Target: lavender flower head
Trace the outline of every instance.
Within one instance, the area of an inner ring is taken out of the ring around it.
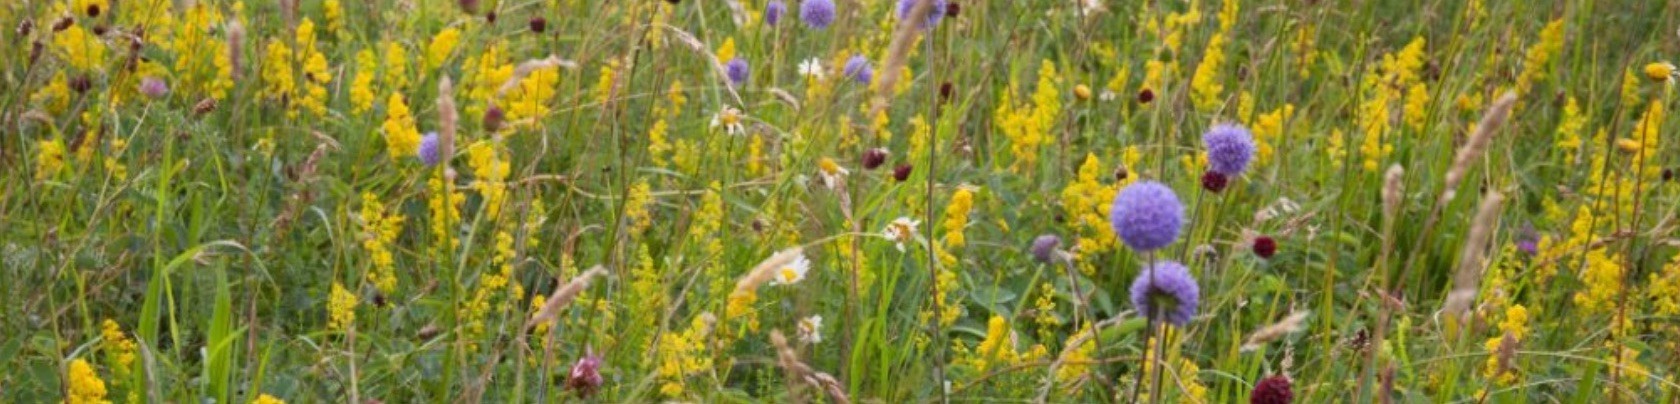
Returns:
[[[440,154],[440,140],[436,132],[428,132],[422,138],[417,151],[418,157],[424,165],[430,167],[435,166],[443,160]]]
[[[929,29],[937,25],[946,14],[947,0],[932,0],[933,3],[924,23],[918,28],[925,29]],[[920,0],[900,0],[898,6],[897,11],[899,19],[904,19],[908,18],[911,11]]]
[[[151,98],[161,98],[168,94],[169,90],[168,86],[164,80],[160,78],[148,76],[143,78],[139,85],[139,91],[143,94]]]
[[[750,72],[748,62],[741,58],[736,58],[729,61],[725,66],[726,74],[730,81],[732,86],[739,87],[747,81]]]
[[[1034,239],[1031,245],[1030,250],[1036,261],[1043,263],[1051,263],[1055,253],[1061,242],[1060,236],[1052,234],[1041,235]]]
[[[1540,236],[1531,223],[1525,223],[1516,236],[1515,242],[1518,249],[1524,253],[1531,256],[1536,255],[1538,251],[1538,244]]]
[[[1109,217],[1111,225],[1117,234],[1127,246],[1140,252],[1152,251],[1166,246],[1176,240],[1185,221],[1183,204],[1172,190],[1166,186],[1154,181],[1141,181],[1128,186],[1117,194],[1111,205]]]
[[[834,22],[836,15],[836,10],[834,0],[804,0],[801,5],[800,16],[807,26],[813,29],[820,30],[824,29]]]
[[[772,0],[767,5],[764,14],[764,20],[768,26],[774,26],[778,25],[781,18],[786,12],[787,10],[785,3],[780,0]]]
[[[1199,300],[1199,288],[1195,280],[1183,265],[1172,261],[1161,261],[1146,266],[1138,275],[1129,289],[1130,299],[1135,309],[1156,321],[1162,321],[1179,327],[1188,323],[1196,313]],[[1162,318],[1153,318],[1159,314]]]
[[[872,82],[873,74],[873,70],[868,59],[864,56],[860,54],[852,57],[847,61],[843,68],[843,75],[856,81],[861,84],[867,85]]]
[[[1252,135],[1249,130],[1238,125],[1224,124],[1218,124],[1209,129],[1202,137],[1203,144],[1207,154],[1209,165],[1212,171],[1228,176],[1235,176],[1242,173],[1252,160],[1256,150]]]
[[[567,386],[577,391],[580,397],[586,398],[602,385],[604,381],[598,370],[603,361],[600,357],[593,354],[587,354],[575,363],[571,369],[567,382]]]

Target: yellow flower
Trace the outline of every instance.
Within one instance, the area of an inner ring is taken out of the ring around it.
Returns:
[[[717,51],[716,56],[719,63],[725,63],[735,58],[737,52],[734,37],[726,38]]]
[[[354,324],[356,315],[355,310],[358,303],[355,295],[345,289],[341,283],[334,282],[331,287],[328,304],[329,318],[329,325],[331,329],[339,331],[346,330]]]
[[[390,96],[387,105],[387,116],[381,127],[384,132],[390,158],[394,161],[399,161],[403,158],[417,155],[421,137],[416,128],[414,119],[410,114],[410,110],[400,93],[393,92]]]
[[[76,0],[72,3],[74,12],[80,13],[89,17],[97,17],[112,10],[106,0]]]
[[[516,88],[509,92],[507,96],[506,118],[509,123],[508,127],[517,127],[532,128],[539,127],[539,121],[547,115],[550,111],[548,103],[556,96],[560,73],[558,66],[552,66],[533,71],[519,82]]]
[[[1655,62],[1646,65],[1643,70],[1647,77],[1652,80],[1658,82],[1666,82],[1675,74],[1676,66],[1670,63],[1664,62]]]
[[[373,267],[366,274],[367,280],[383,293],[389,294],[395,291],[396,283],[394,257],[389,247],[401,232],[405,218],[399,214],[388,214],[376,195],[369,192],[362,194],[362,206],[360,218],[362,232],[361,237],[364,248],[368,251]]]
[[[251,401],[250,404],[286,404],[286,402],[282,400],[267,394],[261,394],[256,398]]]
[[[1077,84],[1074,89],[1074,94],[1078,100],[1083,101],[1089,100],[1092,96],[1092,91],[1088,85],[1082,84]]]
[[[137,344],[122,332],[121,328],[114,320],[106,319],[101,323],[101,334],[104,341],[103,347],[109,360],[114,380],[118,383],[126,377],[136,357]]]
[[[77,358],[69,363],[67,376],[68,392],[65,402],[72,404],[110,404],[105,398],[107,393],[105,384],[94,369],[86,360]]]
[[[281,40],[271,40],[266,48],[261,70],[261,75],[264,86],[261,93],[266,98],[273,100],[278,100],[290,97],[295,89],[294,77],[291,64],[287,61],[292,60],[292,50]]]
[[[66,152],[66,148],[61,139],[54,138],[50,140],[43,140],[37,141],[38,149],[36,159],[36,179],[42,180],[51,178],[61,171],[64,167]]]
[[[381,56],[384,64],[383,85],[392,91],[401,91],[407,87],[409,79],[409,61],[406,50],[401,43],[387,40],[384,44],[384,52]]]
[[[79,25],[73,25],[53,36],[53,41],[67,63],[74,68],[81,71],[90,71],[102,69],[105,63],[106,49],[104,42],[84,29]]]
[[[1197,67],[1191,81],[1191,94],[1196,108],[1203,111],[1210,111],[1219,106],[1223,87],[1220,76],[1224,57],[1223,53],[1226,40],[1223,33],[1216,33],[1209,41],[1201,63]]]
[[[427,47],[426,62],[428,69],[435,70],[442,66],[447,60],[458,44],[460,31],[452,27],[443,30],[434,36]]]
[[[373,52],[368,49],[362,49],[356,55],[356,77],[351,81],[350,96],[352,112],[358,114],[366,112],[371,109],[377,97],[373,90],[374,74],[377,70],[378,63]]]

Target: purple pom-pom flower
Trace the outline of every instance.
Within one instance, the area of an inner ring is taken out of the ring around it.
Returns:
[[[861,54],[852,56],[843,67],[843,75],[861,84],[867,85],[871,83],[873,75],[873,70],[868,59]]]
[[[786,12],[787,10],[785,3],[781,0],[772,0],[767,5],[764,14],[764,20],[768,25],[773,26],[778,25],[781,18]]]
[[[750,68],[746,60],[741,58],[736,58],[729,61],[725,66],[726,74],[732,85],[738,87],[745,83],[749,77]]]
[[[1033,241],[1030,250],[1036,261],[1043,263],[1051,263],[1055,253],[1061,242],[1060,236],[1052,234],[1047,234],[1036,237]]]
[[[1183,265],[1172,261],[1161,261],[1146,266],[1138,275],[1129,289],[1130,299],[1135,309],[1155,321],[1162,321],[1179,327],[1188,323],[1196,313],[1199,300],[1199,288],[1195,280]]]
[[[147,76],[142,79],[138,90],[143,94],[151,98],[161,98],[168,94],[169,90],[167,83],[163,79],[151,76]]]
[[[436,132],[428,132],[422,138],[417,151],[418,157],[424,165],[429,167],[438,165],[442,160],[440,148],[440,140]]]
[[[1256,150],[1252,135],[1249,130],[1238,125],[1224,124],[1214,125],[1202,138],[1208,161],[1211,170],[1227,176],[1235,176],[1242,173],[1252,160]]]
[[[800,13],[800,17],[809,28],[820,30],[824,29],[834,22],[836,15],[836,8],[833,0],[804,0],[801,5]]]
[[[1185,221],[1183,204],[1172,190],[1159,182],[1149,181],[1141,181],[1128,186],[1117,194],[1111,205],[1109,217],[1112,226],[1118,236],[1131,248],[1140,252],[1152,251],[1166,246],[1176,240]]]
[[[947,0],[932,0],[933,3],[924,23],[918,28],[925,29],[929,29],[937,25],[946,14]],[[911,11],[920,0],[900,0],[898,6],[897,12],[900,19],[904,19],[908,18]]]

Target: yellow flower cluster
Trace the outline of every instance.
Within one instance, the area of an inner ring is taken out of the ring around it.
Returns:
[[[64,169],[67,150],[65,145],[60,138],[37,140],[36,168],[35,177],[39,180],[51,179]]]
[[[449,58],[458,44],[460,35],[460,31],[456,28],[450,27],[443,30],[433,36],[426,49],[426,65],[429,70],[435,70],[441,67]]]
[[[463,97],[468,101],[465,105],[466,118],[471,121],[480,120],[489,105],[493,104],[500,86],[513,75],[515,68],[512,64],[507,63],[500,47],[496,45],[490,45],[476,58],[469,58],[463,70],[465,76]]]
[[[1056,316],[1055,289],[1051,282],[1043,282],[1040,288],[1039,297],[1035,299],[1033,308],[1035,312],[1034,319],[1038,329],[1037,336],[1040,341],[1050,341],[1054,337],[1057,326],[1061,325],[1062,321]]]
[[[1199,380],[1200,368],[1191,359],[1182,357],[1179,342],[1173,342],[1159,349],[1148,349],[1142,360],[1149,365],[1142,366],[1142,376],[1136,380],[1144,381],[1145,386],[1153,386],[1152,381],[1159,377],[1164,381],[1159,384],[1163,391],[1152,391],[1147,388],[1141,390],[1138,397],[1138,402],[1145,402],[1159,393],[1161,398],[1169,398],[1161,401],[1171,402],[1171,393],[1175,391],[1189,402],[1207,402],[1207,389]],[[1176,364],[1176,369],[1168,370],[1168,374],[1156,376],[1163,364],[1170,365]],[[1145,341],[1146,346],[1159,346],[1152,337]],[[1162,350],[1167,351],[1164,359],[1156,360],[1162,357]]]
[[[390,294],[395,292],[396,284],[394,257],[389,247],[400,233],[405,219],[400,213],[388,213],[376,194],[365,192],[362,196],[361,222],[363,247],[368,251],[373,268],[366,273],[367,280],[383,293]]]
[[[1083,379],[1086,375],[1090,367],[1091,354],[1096,348],[1095,339],[1086,335],[1091,332],[1090,324],[1084,324],[1077,332],[1070,334],[1064,344],[1070,345],[1078,341],[1078,346],[1064,346],[1064,352],[1060,360],[1062,363],[1060,367],[1056,369],[1055,377],[1057,382],[1064,385],[1075,383]]]
[[[668,120],[677,118],[687,100],[683,93],[682,83],[675,80],[667,91],[666,102],[654,106],[653,112],[654,124],[649,128],[648,141],[648,154],[650,159],[656,167],[667,168],[670,163],[669,157],[672,151],[672,146],[668,139],[669,131]]]
[[[518,85],[508,93],[506,116],[511,128],[534,128],[539,127],[539,121],[551,111],[547,104],[556,96],[560,73],[558,65],[533,70],[520,81]]]
[[[266,394],[260,394],[259,396],[251,401],[250,404],[286,404],[286,402],[273,396]]]
[[[1223,88],[1220,77],[1222,65],[1225,59],[1224,48],[1227,41],[1223,32],[1213,34],[1208,43],[1201,62],[1197,67],[1191,80],[1191,95],[1196,109],[1205,112],[1209,112],[1220,106],[1222,99],[1221,95]]]
[[[96,371],[86,360],[77,358],[69,363],[67,376],[68,392],[65,402],[69,404],[110,404],[111,402],[105,398],[107,393],[105,384]]]
[[[223,99],[232,87],[232,68],[225,42],[211,37],[210,33],[218,29],[224,23],[223,17],[217,9],[203,4],[196,4],[186,12],[168,47],[175,57],[174,66],[178,90],[188,94],[201,94],[217,100]],[[264,63],[265,84],[269,79],[267,73],[268,65],[277,63]],[[166,10],[170,9],[165,6],[159,9]],[[286,74],[289,82],[289,68]]]
[[[1560,151],[1566,164],[1573,164],[1576,160],[1577,152],[1581,149],[1582,143],[1581,132],[1588,122],[1588,117],[1582,111],[1575,97],[1569,96],[1567,100],[1555,134],[1554,149]]]
[[[265,48],[264,61],[261,65],[261,77],[263,84],[261,96],[270,100],[284,100],[292,98],[296,86],[294,75],[290,61],[293,57],[293,52],[282,39],[272,39]]]
[[[1535,83],[1546,79],[1552,58],[1562,50],[1563,44],[1563,18],[1558,18],[1548,23],[1540,32],[1538,42],[1530,46],[1525,53],[1522,69],[1517,78],[1516,90],[1519,95],[1528,94]]]
[[[1256,119],[1251,125],[1256,146],[1256,156],[1254,164],[1260,166],[1270,162],[1274,153],[1274,143],[1279,143],[1286,126],[1291,121],[1296,107],[1292,104],[1286,104],[1269,113],[1263,114]]]
[[[487,217],[491,219],[499,218],[504,203],[507,185],[505,182],[511,171],[511,164],[499,156],[498,145],[488,141],[478,141],[467,148],[468,164],[474,174],[474,178],[471,187],[477,190],[484,199],[483,205],[486,210]]]
[[[650,184],[645,180],[640,180],[629,191],[624,207],[624,213],[630,234],[640,234],[651,226],[653,218],[653,198]]]
[[[400,93],[392,92],[388,99],[387,104],[386,118],[381,126],[385,136],[389,157],[394,161],[400,162],[403,158],[417,155],[421,137],[416,127],[415,119],[411,114],[409,107]]]
[[[330,328],[336,331],[344,331],[354,325],[356,315],[355,310],[359,300],[356,295],[350,292],[340,283],[334,282],[331,287],[328,303],[329,321]]]
[[[973,352],[967,353],[964,358],[959,359],[978,372],[983,373],[995,366],[1007,366],[1039,360],[1047,355],[1047,349],[1041,345],[1034,345],[1025,350],[1020,350],[1007,320],[1003,316],[995,315],[989,319],[985,338],[978,343]]]
[[[1076,236],[1073,241],[1070,250],[1074,255],[1081,272],[1089,276],[1095,274],[1095,267],[1081,257],[1095,256],[1116,248],[1118,240],[1107,218],[1110,205],[1118,189],[1118,185],[1103,185],[1100,179],[1106,176],[1104,168],[1098,157],[1093,153],[1089,153],[1077,173],[1077,179],[1066,187],[1061,194],[1061,202]],[[1128,148],[1128,153],[1136,152],[1136,148]],[[1128,175],[1128,180],[1132,180],[1137,175]]]
[[[1060,116],[1062,105],[1058,88],[1061,82],[1054,63],[1049,60],[1043,60],[1038,75],[1038,80],[1030,105],[1018,105],[1014,98],[1014,83],[1010,84],[1010,89],[1005,91],[998,103],[994,118],[998,128],[1010,140],[1010,151],[1015,160],[1011,168],[1014,172],[1023,172],[1035,166],[1042,145],[1052,141],[1051,132]]]
[[[308,17],[304,17],[296,28],[297,59],[304,75],[303,92],[295,101],[295,105],[308,111],[313,115],[318,117],[325,115],[328,94],[325,86],[330,83],[332,77],[325,55],[317,49],[316,42],[315,25]],[[288,116],[294,116],[297,109],[288,109]]]
[[[701,374],[712,367],[712,358],[706,354],[705,341],[712,329],[708,321],[710,315],[702,315],[694,318],[688,328],[680,333],[667,333],[659,339],[656,357],[658,362],[654,372],[660,380],[660,393],[669,398],[678,398],[686,393],[686,378]]]
[[[137,346],[135,342],[124,333],[121,328],[114,320],[106,319],[101,323],[101,334],[104,341],[103,348],[113,375],[114,384],[119,383],[127,377],[136,357]]]
[[[378,61],[371,49],[361,49],[356,55],[356,76],[352,79],[349,94],[352,112],[360,114],[370,110],[377,98],[374,88],[375,73],[379,70]]]
[[[465,200],[465,195],[456,189],[453,183],[445,180],[442,175],[435,175],[428,180],[428,189],[431,195],[428,200],[428,207],[430,214],[432,235],[437,240],[447,240],[448,248],[452,250],[459,246],[459,240],[455,237],[452,229],[461,224],[460,210]]]
[[[1365,98],[1358,106],[1356,116],[1359,132],[1363,136],[1360,151],[1363,171],[1376,173],[1393,149],[1392,135],[1388,132],[1394,127],[1389,118],[1393,115],[1393,102],[1402,98],[1398,89],[1407,89],[1408,97],[1418,99],[1404,104],[1401,111],[1412,110],[1409,125],[1420,126],[1427,100],[1427,90],[1420,78],[1424,62],[1426,41],[1420,35],[1400,51],[1384,55],[1378,66],[1372,66],[1361,87]]]
[[[383,80],[382,84],[389,91],[400,92],[407,88],[409,83],[409,67],[410,63],[406,48],[399,42],[387,40],[383,43],[383,52],[381,56],[383,63]]]
[[[78,24],[69,27],[53,36],[53,43],[63,59],[73,68],[78,71],[87,72],[103,70],[107,51],[106,44],[96,36],[84,29]]]
[[[1519,304],[1510,306],[1503,314],[1503,320],[1498,323],[1498,334],[1484,342],[1484,347],[1490,354],[1484,366],[1483,376],[1496,381],[1499,385],[1506,386],[1511,385],[1517,381],[1514,364],[1508,364],[1502,368],[1500,363],[1502,355],[1499,353],[1506,338],[1511,339],[1515,344],[1526,340],[1529,333],[1528,325],[1529,313],[1525,307]]]

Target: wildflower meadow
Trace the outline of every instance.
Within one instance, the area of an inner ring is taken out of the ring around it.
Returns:
[[[1680,119],[1670,118],[1680,57],[1680,2],[1645,0],[5,0],[0,7],[0,403],[484,403],[566,402],[1677,403],[1680,392]]]

